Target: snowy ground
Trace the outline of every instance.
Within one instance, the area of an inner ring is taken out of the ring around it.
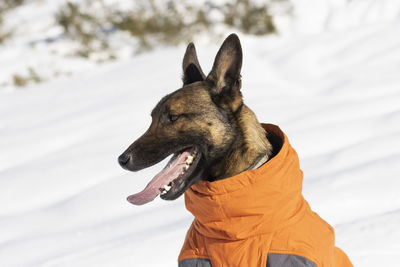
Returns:
[[[161,48],[151,53],[100,66],[81,67],[75,74],[23,89],[0,92],[0,214],[0,266],[174,266],[187,229],[193,219],[184,207],[183,198],[169,203],[158,199],[144,206],[132,206],[124,198],[142,189],[163,164],[137,173],[127,173],[116,164],[118,155],[149,126],[151,109],[162,96],[180,87],[180,65],[185,47]],[[353,1],[347,9],[323,7],[330,15],[316,21],[320,26],[311,29],[309,16],[316,10],[304,10],[304,2],[297,14],[297,23],[287,28],[283,37],[258,38],[241,36],[244,53],[243,76],[243,92],[246,104],[254,110],[260,121],[278,124],[286,132],[299,155],[305,176],[304,193],[314,210],[336,228],[336,244],[346,251],[356,266],[395,266],[400,255],[400,111],[400,9],[396,1],[372,1]],[[197,47],[203,69],[208,71],[219,46],[203,44]],[[7,54],[0,54],[1,69],[18,65],[22,55],[8,47]],[[296,27],[295,34],[289,34]]]

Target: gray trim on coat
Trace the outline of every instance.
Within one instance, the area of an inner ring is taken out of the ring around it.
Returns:
[[[211,263],[209,259],[193,258],[189,259],[185,259],[179,262],[178,267],[212,267]]]
[[[279,267],[277,266],[286,267],[318,267],[315,263],[308,259],[307,258],[295,255],[285,254],[274,254],[270,253],[272,254],[268,254],[267,265],[265,266],[270,267]]]
[[[300,256],[287,254],[272,254],[271,252],[268,256],[266,267],[317,267],[315,263],[306,258]],[[211,263],[209,259],[193,258],[191,259],[186,259],[179,262],[178,267],[212,267]]]

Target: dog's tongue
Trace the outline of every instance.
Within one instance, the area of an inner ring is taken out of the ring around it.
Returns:
[[[183,170],[185,166],[185,162],[188,156],[191,155],[192,150],[193,149],[181,152],[178,156],[174,156],[164,169],[153,178],[145,188],[144,190],[134,195],[130,195],[127,199],[129,202],[135,205],[142,205],[147,203],[153,200],[161,193],[160,188],[164,188],[164,185],[168,185],[170,182],[179,177]]]

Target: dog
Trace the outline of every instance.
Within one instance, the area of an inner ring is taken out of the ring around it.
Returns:
[[[346,255],[334,246],[333,229],[313,212],[301,194],[302,173],[299,168],[297,155],[290,145],[285,135],[277,126],[260,124],[253,111],[244,104],[241,91],[242,48],[238,36],[232,33],[225,39],[216,56],[210,73],[206,76],[200,66],[193,43],[188,44],[182,64],[183,71],[183,87],[162,98],[151,112],[152,120],[149,129],[119,156],[118,161],[123,168],[130,171],[138,171],[156,164],[172,154],[170,161],[148,184],[144,190],[127,198],[132,204],[143,205],[155,199],[158,195],[165,200],[174,200],[184,194],[186,206],[195,218],[187,236],[178,260],[181,267],[196,266],[352,266]],[[322,236],[316,240],[309,236]]]

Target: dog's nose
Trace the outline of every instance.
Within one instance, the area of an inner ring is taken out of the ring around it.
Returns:
[[[122,154],[118,157],[118,161],[121,166],[121,167],[126,168],[126,166],[130,160],[131,158],[132,157],[128,154],[122,153],[124,154]]]

